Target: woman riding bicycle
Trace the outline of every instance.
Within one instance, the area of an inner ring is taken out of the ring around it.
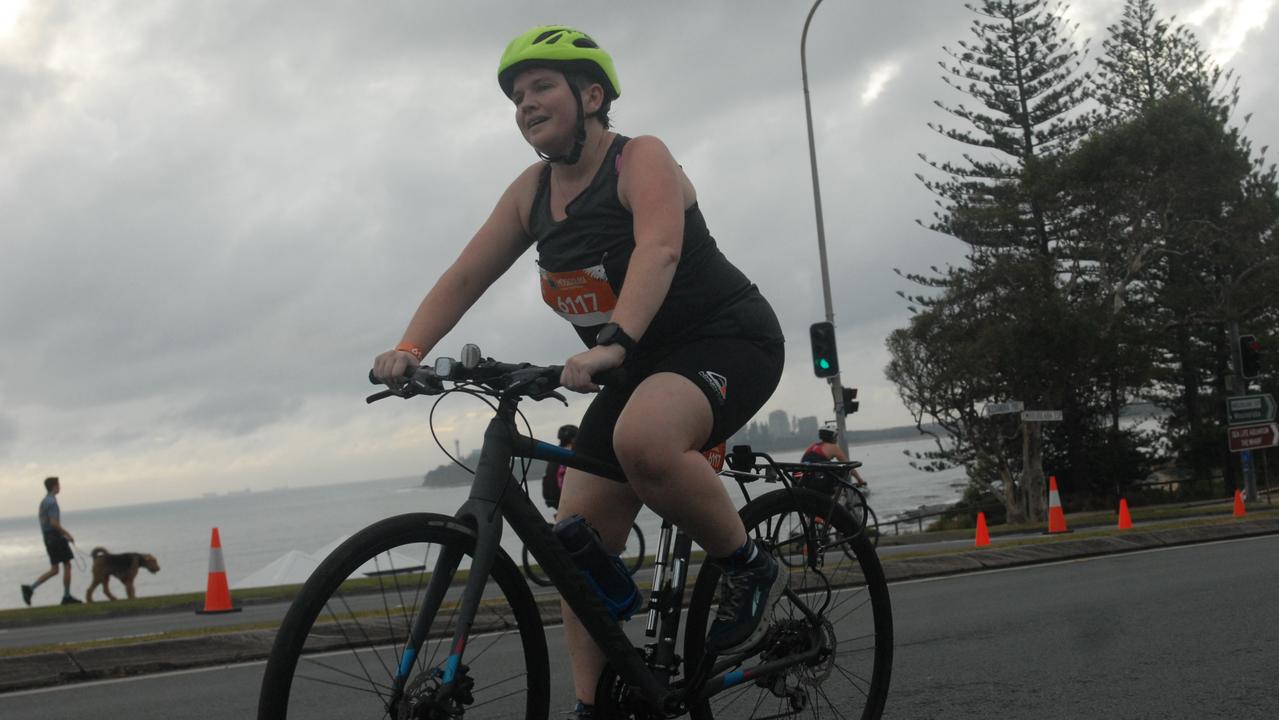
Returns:
[[[375,375],[390,382],[421,361],[490,285],[535,244],[543,301],[572,325],[588,349],[565,359],[561,384],[576,391],[596,391],[593,374],[621,366],[627,382],[600,390],[581,420],[575,450],[584,455],[619,463],[629,480],[622,484],[572,469],[567,472],[560,502],[560,516],[584,515],[612,551],[620,550],[642,502],[686,531],[724,571],[719,612],[707,635],[707,648],[723,657],[746,652],[759,643],[769,623],[763,621],[787,582],[771,556],[754,547],[724,486],[701,454],[743,426],[772,395],[784,366],[783,336],[774,312],[755,286],[723,256],[706,227],[693,186],[662,142],[651,135],[629,138],[610,132],[609,109],[621,90],[611,58],[586,34],[568,27],[537,27],[510,41],[497,69],[500,88],[514,104],[517,127],[540,157],[505,190],[492,213],[422,301],[397,347],[375,358]],[[589,715],[604,657],[565,604],[565,628],[581,717]]]

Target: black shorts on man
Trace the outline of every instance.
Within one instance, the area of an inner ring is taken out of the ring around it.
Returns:
[[[44,531],[44,542],[48,556],[52,565],[57,565],[64,562],[68,562],[72,560],[74,556],[69,543],[65,536],[61,532],[54,530]]]

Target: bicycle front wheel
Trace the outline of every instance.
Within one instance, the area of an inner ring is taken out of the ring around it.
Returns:
[[[803,489],[773,491],[748,503],[740,512],[747,531],[760,548],[772,553],[788,576],[789,588],[800,602],[821,619],[817,628],[788,595],[782,598],[767,621],[771,623],[770,637],[786,638],[763,652],[772,660],[819,647],[818,657],[776,674],[738,684],[689,709],[694,720],[718,718],[815,717],[878,719],[882,714],[889,687],[893,648],[891,605],[882,568],[864,529],[843,506],[832,506],[831,496]],[[705,657],[705,637],[714,609],[720,572],[705,562],[700,568],[689,605],[685,649],[690,673]],[[766,659],[758,656],[744,660],[743,671]]]
[[[549,662],[541,615],[515,563],[503,551],[495,558],[480,608],[469,636],[453,698],[441,698],[439,679],[456,625],[455,613],[474,546],[474,535],[448,516],[418,513],[397,516],[375,523],[344,542],[316,570],[295,599],[279,631],[263,676],[258,720],[283,720],[287,718],[365,718],[436,717],[425,708],[464,712],[466,718],[547,718],[549,706]],[[454,580],[429,628],[427,639],[412,662],[407,682],[397,691],[395,678],[405,655],[405,645],[439,555],[445,551],[463,554]]]

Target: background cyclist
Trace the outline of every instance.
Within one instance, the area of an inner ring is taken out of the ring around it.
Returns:
[[[810,445],[801,456],[801,462],[807,463],[836,462],[847,462],[848,458],[837,443],[838,427],[834,421],[827,421],[818,431],[818,440]],[[828,477],[822,478],[805,478],[804,485],[830,493],[834,491],[836,484]],[[865,481],[858,472],[856,468],[847,469],[857,486],[866,487]]]
[[[542,480],[542,495],[547,506],[554,509],[558,509],[566,468],[557,462],[551,461],[546,464]],[[562,425],[557,432],[559,446],[571,449],[578,432],[577,425]]]
[[[753,417],[775,390],[784,364],[783,335],[773,310],[749,279],[724,257],[706,227],[693,185],[661,141],[651,136],[629,138],[610,132],[609,109],[621,90],[612,59],[589,36],[567,27],[533,28],[510,42],[500,60],[497,80],[514,105],[515,124],[540,158],[508,186],[485,222],[423,299],[396,348],[375,358],[376,376],[394,382],[410,364],[418,364],[494,281],[535,245],[543,300],[571,326],[589,349],[566,358],[561,383],[570,390],[593,391],[592,374],[624,365],[628,383],[607,387],[594,398],[580,423],[576,451],[621,465],[630,482],[618,483],[569,469],[560,500],[560,516],[585,515],[614,553],[621,549],[642,502],[689,533],[723,572],[719,612],[708,633],[707,649],[720,655],[742,654],[757,646],[769,625],[764,621],[787,582],[776,561],[751,542],[728,493],[700,452],[726,439]],[[589,717],[604,657],[566,604],[565,626],[580,717]]]

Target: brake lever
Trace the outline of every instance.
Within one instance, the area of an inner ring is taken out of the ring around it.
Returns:
[[[389,397],[399,395],[394,391],[389,389],[371,395],[366,398],[366,403],[369,404],[385,399]]]
[[[548,399],[557,399],[567,407],[568,403],[565,397],[556,391],[547,392],[528,396],[535,401],[540,401]]]

